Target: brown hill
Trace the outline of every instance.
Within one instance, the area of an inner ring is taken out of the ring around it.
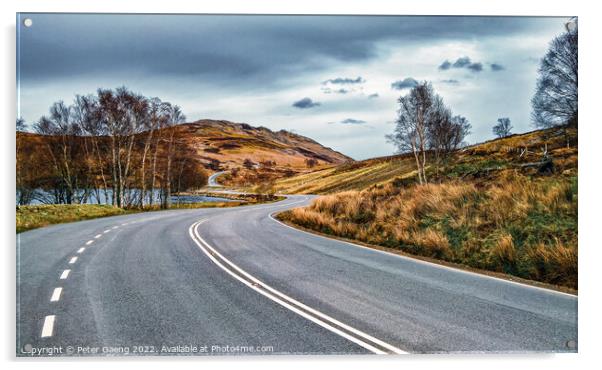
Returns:
[[[288,168],[297,171],[307,168],[307,160],[315,160],[317,167],[335,165],[353,160],[338,152],[324,146],[309,138],[283,130],[275,132],[265,127],[255,127],[245,123],[236,123],[220,120],[200,120],[195,122],[177,126],[177,136],[195,150],[199,160],[206,164],[209,169],[217,170],[218,164],[221,169],[241,168],[246,160],[252,161],[256,168],[266,164],[270,167],[283,169]]]
[[[338,165],[353,160],[304,136],[282,130],[275,132],[263,127],[255,127],[248,124],[211,120],[200,121],[157,130],[150,137],[148,132],[142,132],[130,137],[119,137],[115,152],[121,162],[122,170],[126,167],[130,169],[124,176],[129,185],[151,182],[146,187],[160,186],[166,182],[168,165],[167,154],[172,135],[173,139],[170,176],[177,185],[174,189],[183,190],[206,185],[206,172],[229,171],[220,181],[232,185],[253,185],[271,182],[275,179]],[[54,188],[67,186],[65,182],[69,176],[71,188],[103,188],[112,185],[112,148],[115,138],[104,137],[38,135],[33,133],[17,132],[17,174],[19,186],[25,188]]]

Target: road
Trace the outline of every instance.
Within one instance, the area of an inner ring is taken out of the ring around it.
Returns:
[[[223,186],[218,183],[217,182],[217,178],[221,175],[225,173],[227,171],[221,171],[213,174],[208,178],[208,186],[213,187],[221,187]]]
[[[18,234],[17,354],[52,347],[72,348],[76,355],[134,353],[135,348],[146,354],[194,354],[345,354],[395,353],[576,351],[577,329],[577,297],[397,256],[296,230],[273,219],[271,213],[307,204],[311,196],[291,196],[282,202],[235,208],[176,210],[126,215],[52,226]]]

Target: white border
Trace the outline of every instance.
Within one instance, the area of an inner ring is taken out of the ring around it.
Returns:
[[[600,155],[597,149],[602,135],[600,115],[594,111],[600,104],[597,100],[601,84],[599,71],[600,55],[599,39],[602,34],[600,15],[595,1],[523,0],[430,0],[399,1],[387,0],[340,1],[306,0],[302,1],[222,0],[210,3],[185,0],[155,1],[145,0],[64,1],[58,0],[5,0],[0,3],[0,17],[2,21],[2,87],[0,91],[0,103],[2,107],[2,172],[4,179],[0,184],[2,193],[5,197],[2,227],[4,237],[3,250],[3,277],[2,334],[0,338],[0,347],[5,368],[80,369],[83,361],[88,369],[105,369],[107,365],[117,362],[153,369],[161,369],[172,364],[182,368],[196,369],[200,366],[226,366],[231,365],[253,369],[281,369],[285,362],[288,369],[303,369],[308,366],[343,366],[347,369],[364,369],[375,365],[384,368],[413,368],[480,369],[505,369],[510,366],[518,368],[573,369],[593,364],[599,357],[600,325],[599,270],[602,259],[598,221],[602,206],[598,189],[600,182]],[[579,192],[581,200],[579,218],[580,276],[579,297],[579,354],[510,356],[506,355],[468,355],[406,356],[402,358],[328,357],[295,357],[183,359],[150,358],[146,360],[111,359],[93,360],[57,360],[49,362],[14,360],[15,346],[15,271],[13,191],[14,187],[14,158],[15,78],[15,40],[14,26],[16,11],[27,12],[137,12],[160,13],[226,13],[379,14],[534,15],[579,15],[580,37],[580,119],[581,123]]]

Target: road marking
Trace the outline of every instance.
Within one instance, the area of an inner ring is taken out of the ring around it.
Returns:
[[[85,247],[82,247],[76,252],[80,254],[85,251]]]
[[[198,226],[207,220],[205,219],[192,224],[189,229],[189,234],[192,239],[203,252],[219,267],[233,277],[252,289],[273,301],[301,316],[338,335],[343,337],[376,354],[385,354],[389,353],[404,354],[408,353],[385,342],[369,335],[345,324],[294,299],[278,291],[252,276],[227,259],[205,241],[198,233]]]
[[[98,234],[93,238],[97,239],[101,237],[102,235],[103,234]]]
[[[74,264],[77,260],[79,258],[75,256],[71,258],[69,262],[69,264]]]
[[[53,292],[50,300],[51,302],[55,302],[60,300],[61,293],[62,291],[62,287],[56,287]]]
[[[67,278],[71,270],[69,269],[67,269],[63,271],[60,277],[61,281],[62,280],[68,279]]]
[[[45,317],[45,318],[41,334],[41,338],[50,337],[53,335],[53,330],[55,319],[55,315],[49,315]]]
[[[111,229],[108,229],[103,232],[103,233],[107,233],[111,231]]]
[[[125,226],[129,224],[128,223],[122,223],[121,226]]]
[[[113,230],[118,228],[120,226],[113,226],[112,228]]]
[[[578,296],[573,294],[563,292],[510,280],[500,278],[493,276],[478,273],[453,267],[422,260],[408,256],[396,254],[390,252],[372,248],[347,241],[331,238],[293,227],[282,222],[273,217],[275,212],[269,213],[269,218],[283,226],[299,232],[305,233],[312,236],[338,242],[344,243],[351,246],[394,257],[421,264],[427,265],[438,268],[445,269],[464,274],[466,274],[488,279],[496,280],[500,282],[512,284],[553,294],[564,295],[573,298],[578,298]]]
[[[89,245],[93,243],[94,241],[95,240],[90,240],[86,242],[86,245]]]

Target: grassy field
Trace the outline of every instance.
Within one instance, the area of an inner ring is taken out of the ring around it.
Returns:
[[[548,130],[498,140],[467,148],[457,153],[436,172],[434,168],[429,168],[432,183],[421,186],[416,184],[414,171],[409,158],[397,157],[397,169],[394,160],[374,160],[361,162],[354,168],[331,169],[298,178],[301,182],[295,185],[291,178],[278,184],[288,190],[329,194],[318,198],[308,207],[295,209],[278,215],[282,220],[330,235],[395,249],[412,254],[556,285],[577,289],[577,212],[578,208],[577,183],[577,148],[573,145],[567,149],[564,135]],[[553,159],[554,167],[552,171],[543,173],[535,166],[546,147]]]

